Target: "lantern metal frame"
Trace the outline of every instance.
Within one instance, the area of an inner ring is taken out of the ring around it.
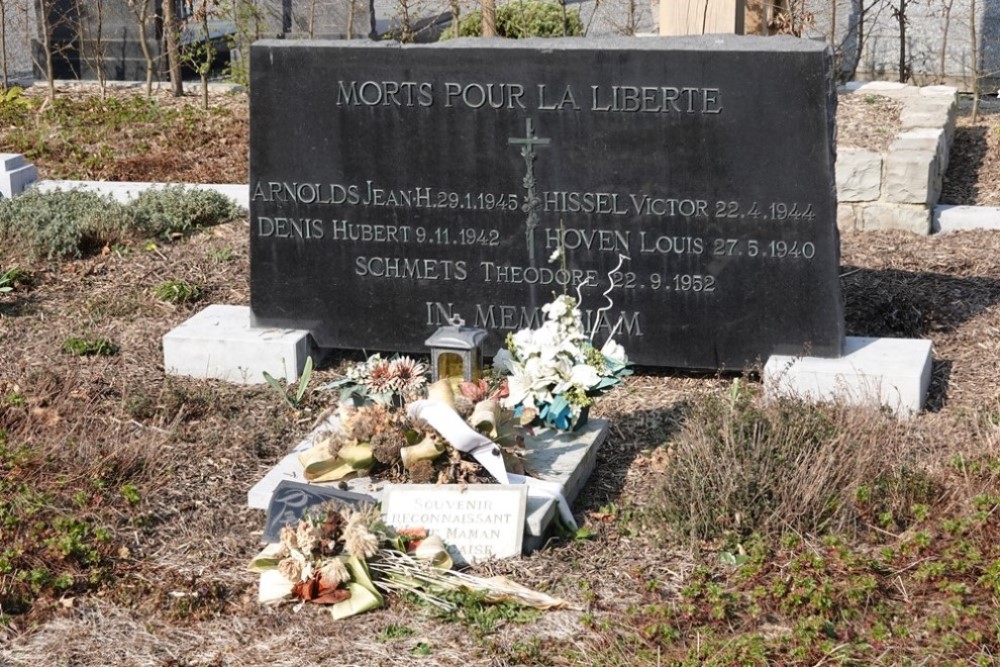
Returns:
[[[449,325],[440,327],[425,341],[425,345],[430,349],[432,365],[432,378],[435,382],[443,378],[440,372],[443,355],[457,355],[462,363],[462,380],[469,381],[480,379],[483,363],[483,352],[482,345],[489,332],[477,327],[465,326],[464,320],[458,315],[454,315],[449,321]]]

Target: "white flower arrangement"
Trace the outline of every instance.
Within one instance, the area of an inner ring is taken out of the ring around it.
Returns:
[[[510,375],[507,379],[508,395],[502,401],[502,406],[514,410],[525,424],[535,419],[561,430],[572,430],[582,424],[586,411],[595,397],[621,382],[623,377],[631,374],[625,352],[621,345],[610,338],[600,350],[595,349],[583,330],[581,314],[573,297],[561,295],[541,308],[546,319],[540,328],[520,330],[508,336],[507,347],[496,354],[493,364],[496,371]]]

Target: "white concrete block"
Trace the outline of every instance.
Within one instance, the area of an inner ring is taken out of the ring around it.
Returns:
[[[311,340],[308,331],[270,328],[250,328],[250,308],[243,306],[211,305],[166,334],[163,338],[164,363],[166,374],[171,375],[220,379],[239,384],[258,384],[264,382],[263,371],[291,383],[298,379],[312,350]]]
[[[934,232],[944,232],[979,229],[1000,230],[1000,207],[968,206],[943,205],[935,207],[932,228]]]
[[[876,203],[863,206],[861,217],[861,230],[903,230],[925,235],[931,232],[931,209],[922,205],[892,204]]]
[[[0,194],[6,198],[12,198],[22,192],[37,180],[37,171],[34,165],[26,162],[22,154],[12,153],[0,153]]]
[[[874,81],[866,82],[852,81],[845,84],[845,89],[853,92],[872,93],[881,93],[905,90],[908,86],[903,83],[887,81]]]
[[[843,357],[834,359],[775,355],[769,358],[764,369],[765,392],[768,397],[789,396],[818,401],[842,401],[852,405],[875,407],[886,406],[901,417],[912,416],[922,410],[931,380],[932,345],[930,340],[846,337]]]
[[[838,151],[836,167],[836,176],[838,196],[838,201],[845,202],[872,201],[879,199],[882,179],[882,158],[880,154],[872,151],[858,149],[846,148]]]
[[[934,184],[941,180],[936,178],[935,167],[937,156],[936,150],[903,150],[890,152],[885,161],[884,180],[885,200],[898,203],[929,205],[936,203],[939,193]]]

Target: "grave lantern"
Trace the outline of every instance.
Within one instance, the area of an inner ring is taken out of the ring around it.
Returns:
[[[430,348],[432,361],[432,381],[448,378],[454,385],[462,381],[478,380],[481,376],[483,359],[482,344],[487,335],[487,330],[475,327],[466,327],[463,319],[456,315],[451,318],[448,326],[442,326],[429,338],[425,341],[425,345]]]

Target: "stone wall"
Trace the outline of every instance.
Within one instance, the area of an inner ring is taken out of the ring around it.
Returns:
[[[845,94],[887,96],[903,103],[900,132],[885,153],[853,148],[838,149],[836,169],[838,194],[838,226],[843,230],[901,229],[923,234],[931,233],[933,210],[939,198],[954,134],[957,107],[955,87],[931,86],[921,88],[888,82],[848,83]]]

